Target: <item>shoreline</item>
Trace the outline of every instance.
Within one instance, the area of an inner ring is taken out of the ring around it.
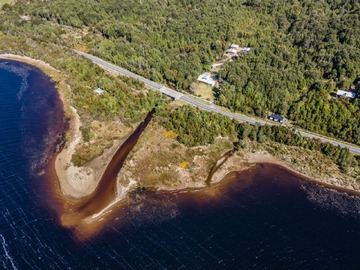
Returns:
[[[49,64],[41,60],[33,59],[29,57],[5,53],[0,55],[0,59],[10,60],[22,62],[34,66],[38,68],[48,76],[49,76],[51,80],[55,82],[55,87],[57,88],[60,100],[63,106],[65,117],[69,118],[70,127],[66,132],[66,143],[63,149],[57,153],[54,163],[54,168],[61,192],[65,197],[79,199],[91,193],[96,187],[94,183],[91,185],[87,185],[87,188],[82,187],[82,189],[78,188],[68,180],[78,172],[71,163],[70,165],[72,155],[75,150],[76,145],[81,141],[81,130],[80,132],[81,123],[80,118],[75,108],[70,105],[67,96],[70,91],[70,87],[66,83],[66,78],[60,71],[54,68]],[[70,175],[67,174],[70,170]]]
[[[63,195],[68,198],[79,199],[90,194],[98,185],[98,180],[94,178],[94,172],[89,170],[89,168],[77,167],[71,164],[71,157],[75,150],[75,148],[82,138],[80,129],[81,125],[81,121],[76,109],[71,106],[66,97],[68,91],[70,91],[69,87],[65,82],[65,77],[62,73],[43,61],[34,59],[28,57],[11,54],[0,54],[0,59],[5,59],[23,62],[34,66],[40,69],[56,83],[56,88],[58,89],[59,97],[64,107],[65,115],[70,118],[70,127],[67,133],[67,140],[66,145],[56,156],[54,164],[56,174],[60,189]],[[214,174],[211,180],[211,184],[216,184],[223,180],[227,174],[235,171],[238,172],[249,168],[257,164],[265,163],[278,165],[288,170],[292,173],[305,180],[329,188],[357,196],[360,196],[360,191],[354,189],[349,187],[333,184],[321,179],[315,179],[291,167],[287,164],[268,153],[254,152],[256,153],[248,153],[246,157],[241,157],[234,155],[236,157],[230,157]],[[193,189],[184,185],[183,187],[172,188],[158,187],[155,186],[158,190],[177,191]],[[121,194],[121,196],[115,196],[114,201],[115,204],[125,198],[126,194]],[[119,143],[114,143],[108,152],[111,154],[115,148],[119,147]],[[204,186],[194,188],[196,190],[206,188],[205,183]],[[77,181],[80,177],[74,177],[82,174],[81,181]]]
[[[317,179],[309,176],[303,173],[298,171],[287,164],[283,161],[277,159],[273,156],[271,154],[267,154],[269,155],[264,157],[263,158],[255,156],[251,157],[249,161],[253,164],[271,164],[278,165],[283,168],[287,170],[298,177],[307,182],[310,182],[315,184],[320,185],[326,188],[332,189],[337,191],[344,192],[351,195],[358,196],[360,197],[360,191],[358,190],[343,186],[330,183],[329,183],[324,180]]]
[[[212,183],[217,183],[224,179],[228,173],[235,172],[239,172],[247,169],[253,166],[263,164],[268,164],[277,165],[287,170],[292,174],[296,175],[299,178],[305,181],[320,185],[326,188],[329,188],[338,191],[347,193],[351,195],[358,196],[360,197],[360,191],[350,187],[341,185],[337,185],[332,183],[330,183],[323,179],[318,179],[307,175],[293,168],[285,162],[278,159],[269,153],[260,151],[253,153],[247,153],[247,155],[239,164],[237,169],[233,170],[225,170],[220,167],[219,172],[215,172]],[[220,173],[217,175],[215,174]]]
[[[58,70],[53,67],[49,64],[41,60],[34,59],[26,56],[22,56],[8,53],[0,54],[0,59],[10,60],[22,62],[36,67],[42,71],[54,81],[56,85],[55,85],[58,90],[59,96],[63,104],[66,116],[72,117],[71,112],[69,112],[69,106],[66,100],[68,94],[70,90],[68,85],[66,84],[64,75]]]
[[[139,184],[131,178],[125,186],[117,182],[115,186],[115,196],[102,208],[88,215],[86,210],[82,212],[81,207],[85,206],[93,191],[97,189],[103,174],[114,154],[124,141],[113,141],[113,145],[101,155],[92,161],[99,163],[98,167],[94,169],[88,166],[77,167],[72,164],[71,159],[77,145],[82,141],[81,120],[75,108],[70,105],[70,100],[66,96],[70,88],[65,82],[64,74],[42,61],[20,56],[8,54],[0,54],[0,59],[5,59],[23,62],[37,67],[53,80],[58,91],[64,110],[65,117],[69,119],[69,127],[66,133],[66,142],[62,150],[54,154],[52,161],[48,164],[49,180],[46,184],[52,189],[49,199],[58,216],[58,221],[60,225],[71,230],[76,238],[81,242],[91,239],[103,230],[112,219],[123,215],[122,208],[129,200],[128,194]],[[217,196],[218,187],[229,184],[228,179],[242,172],[251,171],[253,167],[262,164],[267,164],[279,166],[281,170],[286,170],[301,181],[311,183],[350,195],[360,197],[360,191],[351,186],[352,188],[340,185],[344,182],[337,182],[338,184],[329,183],[327,179],[316,179],[298,171],[266,151],[251,151],[236,152],[232,155],[220,166],[216,170],[210,180],[210,187],[201,181],[194,182],[190,186],[186,181],[175,187],[165,186],[155,183],[147,188],[161,194],[170,192],[175,194],[186,193],[198,193],[198,199],[208,196],[212,197]],[[215,166],[223,162],[224,152],[216,162]]]
[[[211,180],[210,186],[204,185],[200,187],[194,186],[193,187],[184,185],[183,187],[175,188],[157,187],[155,186],[154,188],[159,191],[172,192],[180,192],[184,191],[197,192],[207,189],[211,189],[212,187],[220,184],[229,174],[234,173],[239,173],[248,170],[255,166],[265,164],[276,165],[283,169],[287,170],[290,174],[294,175],[301,180],[305,182],[309,182],[330,189],[340,192],[348,193],[346,194],[350,195],[360,197],[360,190],[357,190],[339,185],[332,184],[320,179],[313,178],[291,167],[283,161],[282,161],[270,154],[260,151],[253,153],[248,153],[246,157],[237,157],[234,155],[227,161],[221,166],[218,169],[214,174]]]

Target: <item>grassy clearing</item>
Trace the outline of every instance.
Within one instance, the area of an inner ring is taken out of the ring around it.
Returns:
[[[81,143],[76,147],[76,151],[72,158],[73,163],[77,166],[81,166],[93,160],[104,153],[105,150],[110,148],[113,144],[114,140],[123,140],[127,137],[132,133],[132,128],[126,126],[120,122],[112,121],[102,122],[94,121],[82,129],[83,137],[88,138],[89,142],[85,142]]]
[[[0,7],[7,3],[11,3],[14,1],[12,0],[0,0]]]
[[[212,87],[207,85],[203,83],[199,83],[197,87],[196,86],[195,94],[201,96],[201,97],[206,99],[210,101],[212,101],[214,99],[214,95],[212,89]]]

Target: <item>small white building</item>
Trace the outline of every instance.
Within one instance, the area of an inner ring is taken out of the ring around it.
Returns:
[[[238,50],[237,50],[233,48],[229,49],[225,52],[228,54],[237,54]]]
[[[207,72],[199,76],[197,80],[211,86],[214,86],[216,82],[211,76],[211,73]]]
[[[240,47],[239,44],[231,44],[230,47],[232,49],[236,49],[237,51]]]
[[[244,47],[240,49],[242,52],[250,52],[251,50],[251,48],[249,47]]]
[[[99,95],[101,95],[106,91],[100,88],[98,88],[94,90],[94,94],[95,93]]]
[[[338,90],[336,94],[337,96],[341,96],[347,98],[354,99],[356,97],[356,93],[354,92],[346,91],[342,90]]]

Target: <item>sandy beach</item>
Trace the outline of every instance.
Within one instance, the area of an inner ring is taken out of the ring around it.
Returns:
[[[64,107],[65,114],[70,120],[70,129],[67,135],[67,144],[57,156],[55,162],[55,168],[58,180],[60,183],[62,193],[66,196],[74,198],[79,198],[89,194],[95,189],[96,183],[93,178],[93,173],[87,168],[80,168],[76,167],[71,164],[71,157],[75,150],[76,146],[81,140],[81,130],[80,132],[81,123],[80,118],[75,108],[70,105],[67,96],[70,91],[70,87],[65,83],[65,77],[62,73],[43,61],[34,59],[24,56],[9,54],[0,54],[0,58],[23,62],[34,66],[40,69],[56,83],[59,95]]]

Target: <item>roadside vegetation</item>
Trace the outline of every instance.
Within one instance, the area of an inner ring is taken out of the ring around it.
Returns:
[[[306,1],[256,0],[182,1],[170,0],[165,2],[150,0],[129,2],[112,0],[89,1],[85,0],[69,0],[65,6],[61,0],[45,1],[36,0],[32,1],[18,0],[15,6],[4,5],[0,21],[0,31],[7,34],[20,35],[30,35],[39,42],[50,42],[83,49],[156,81],[169,83],[179,89],[190,89],[191,85],[204,70],[209,70],[211,63],[222,58],[225,51],[232,42],[252,48],[251,52],[242,55],[235,61],[226,63],[220,71],[220,84],[219,103],[234,111],[266,117],[270,111],[287,116],[297,125],[306,129],[360,145],[360,97],[354,100],[338,99],[331,96],[337,89],[359,91],[360,67],[358,63],[360,56],[360,2],[344,0]]]
[[[183,144],[190,147],[194,146],[205,145],[213,143],[217,137],[221,136],[222,137],[233,136],[234,134],[236,124],[228,117],[199,110],[199,109],[186,105],[177,108],[171,112],[166,108],[158,108],[157,113],[159,121],[167,130],[174,132],[178,141]]]
[[[4,4],[0,13],[0,51],[23,55],[42,60],[64,73],[66,80],[72,91],[66,98],[77,108],[83,120],[84,152],[91,143],[98,154],[104,150],[97,145],[109,146],[103,142],[96,144],[96,139],[103,138],[94,125],[94,121],[119,121],[128,128],[140,121],[154,106],[159,105],[156,120],[181,143],[189,147],[210,144],[218,138],[225,137],[234,142],[236,147],[241,148],[242,142],[248,140],[263,144],[275,142],[308,150],[321,152],[329,157],[345,172],[358,173],[359,160],[346,150],[296,135],[293,130],[288,130],[282,127],[262,127],[236,123],[225,117],[218,116],[189,107],[180,107],[173,110],[164,103],[164,97],[146,88],[139,82],[122,77],[115,77],[73,53],[69,48],[76,48],[90,52],[153,80],[169,84],[179,89],[190,90],[192,84],[203,71],[208,70],[213,62],[221,59],[228,46],[233,43],[251,47],[251,52],[239,56],[235,61],[224,64],[220,71],[220,86],[217,92],[218,103],[232,110],[265,117],[270,111],[288,116],[293,123],[303,128],[360,145],[360,98],[349,100],[331,96],[338,88],[359,91],[360,85],[360,35],[360,2],[343,0],[309,1],[252,0],[244,1],[235,0],[203,1],[162,1],[68,0],[64,6],[63,1],[18,0],[14,5]],[[77,156],[77,162],[82,165],[92,153]],[[93,94],[93,89],[100,87],[106,92],[102,95]]]
[[[77,148],[72,160],[77,165],[83,165],[100,155],[111,146],[114,140],[120,140],[131,133],[133,126],[140,122],[156,105],[164,102],[164,97],[159,93],[145,88],[144,85],[135,80],[119,76],[114,76],[74,53],[59,40],[64,34],[64,40],[73,34],[72,29],[63,31],[59,26],[35,19],[28,21],[27,17],[22,19],[16,12],[12,11],[12,6],[5,5],[0,13],[0,53],[9,53],[26,56],[44,61],[61,72],[63,78],[61,82],[61,89],[68,104],[74,106],[81,117],[83,141]],[[93,92],[99,87],[106,91],[100,95]],[[67,117],[71,116],[71,110],[67,109]],[[11,31],[2,31],[9,26]],[[102,129],[97,123],[102,122]]]

